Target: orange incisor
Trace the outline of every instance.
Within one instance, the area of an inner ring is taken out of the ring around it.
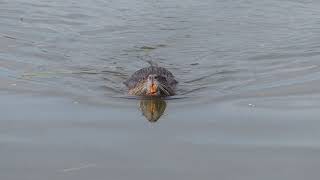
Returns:
[[[153,94],[157,92],[157,85],[153,83],[151,86],[150,90],[151,92],[151,94]]]

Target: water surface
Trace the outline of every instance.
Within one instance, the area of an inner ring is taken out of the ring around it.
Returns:
[[[176,1],[108,0],[80,1],[66,0],[48,1],[0,0],[0,86],[1,106],[0,135],[1,153],[0,174],[1,179],[134,179],[293,179],[313,179],[318,176],[319,156],[318,110],[319,104],[320,61],[319,30],[320,4],[316,1],[286,0],[282,1],[270,0],[255,1],[251,0],[227,1],[196,0]],[[133,72],[148,65],[149,59],[169,69],[179,81],[176,98],[159,101],[146,101],[126,96],[126,89],[123,83]]]

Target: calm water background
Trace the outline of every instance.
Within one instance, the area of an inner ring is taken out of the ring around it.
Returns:
[[[120,0],[98,0],[88,1],[58,0],[54,1],[34,0],[0,0],[0,94],[1,98],[0,143],[0,179],[9,179],[175,179],[317,179],[320,162],[320,135],[319,130],[320,84],[320,1],[277,0],[241,0],[237,1],[207,0],[164,1]],[[126,89],[122,83],[135,71],[148,65],[147,60],[152,60],[173,72],[179,82],[178,90],[179,98],[166,101],[166,110],[157,123],[149,123],[139,110],[139,100],[120,98],[126,96]]]

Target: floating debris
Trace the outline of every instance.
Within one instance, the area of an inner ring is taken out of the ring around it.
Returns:
[[[30,78],[37,77],[41,78],[50,77],[55,75],[68,74],[73,74],[76,72],[70,71],[50,71],[46,72],[37,72],[27,73],[20,75],[24,78]]]
[[[95,164],[82,164],[77,167],[75,167],[64,169],[61,171],[63,172],[70,172],[79,170],[83,169],[98,166]]]
[[[168,46],[164,44],[161,44],[157,45],[157,47],[166,47]]]
[[[157,49],[155,47],[147,46],[144,46],[140,47],[140,49],[145,50],[152,50]]]

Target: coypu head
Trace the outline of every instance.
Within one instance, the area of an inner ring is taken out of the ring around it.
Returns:
[[[129,93],[130,95],[141,96],[162,97],[167,96],[171,96],[175,95],[175,87],[178,82],[174,79],[174,77],[171,72],[170,72],[164,68],[149,66],[151,67],[144,68],[137,71],[125,82],[124,83],[129,89]]]

